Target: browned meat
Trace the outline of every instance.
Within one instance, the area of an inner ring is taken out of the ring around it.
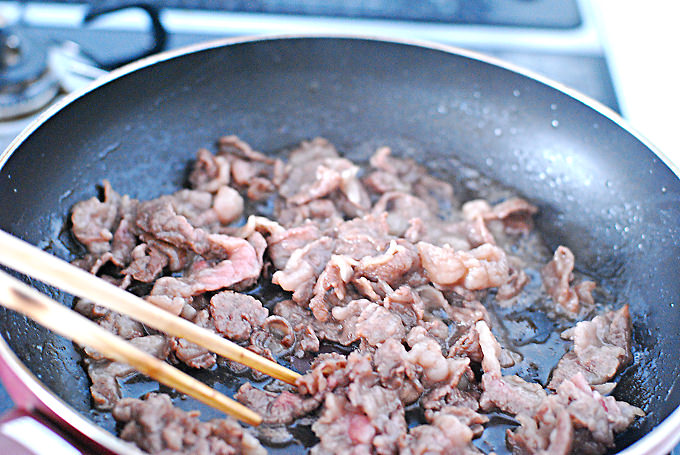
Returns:
[[[565,380],[580,372],[590,384],[595,385],[603,384],[611,379],[626,365],[632,360],[631,347],[631,323],[628,305],[624,305],[621,309],[597,316],[590,321],[579,322],[575,327],[564,332],[563,337],[572,340],[574,344],[573,349],[564,355],[553,372],[548,388],[555,389]]]
[[[167,395],[159,394],[149,394],[143,400],[128,398],[119,401],[113,411],[113,416],[123,427],[120,436],[123,440],[133,442],[142,449],[151,454],[176,455],[203,455],[220,454],[265,455],[267,452],[253,436],[247,433],[233,418],[217,419],[201,423],[196,412],[186,412],[175,408]]]
[[[277,270],[284,269],[293,252],[313,242],[321,237],[321,233],[318,226],[312,223],[308,223],[301,226],[277,232],[267,238],[269,256]]]
[[[261,327],[264,323],[268,315],[268,310],[264,308],[259,300],[247,295],[230,291],[224,291],[213,296],[210,302],[210,313],[214,321],[215,329],[230,339],[237,341],[242,341],[248,339],[255,328]]]
[[[190,297],[209,291],[213,291],[231,287],[243,282],[255,279],[259,276],[262,266],[261,260],[253,246],[247,240],[218,234],[207,234],[205,252],[218,257],[227,257],[213,265],[207,260],[195,261],[186,275],[180,278],[170,277],[163,277],[156,281],[147,300],[156,305],[176,314],[180,313],[183,306]]]
[[[502,371],[518,362],[533,362],[501,346],[500,341],[518,347],[534,343],[523,354],[555,344],[555,339],[513,339],[512,324],[545,308],[546,294],[556,306],[544,317],[578,319],[594,308],[594,282],[574,278],[574,256],[566,247],[559,247],[552,258],[532,223],[538,208],[468,168],[457,178],[439,179],[411,159],[395,157],[387,147],[378,149],[364,168],[342,156],[329,141],[318,137],[291,149],[287,161],[255,151],[236,136],[220,137],[215,154],[201,148],[189,174],[190,188],[143,202],[118,195],[106,181],[102,200],[94,198],[75,205],[72,215],[74,237],[88,249],[78,265],[120,287],[142,295],[146,300],[272,360],[288,362],[304,373],[294,388],[274,380],[260,387],[244,383],[235,397],[264,416],[265,423],[255,434],[268,444],[289,444],[300,427],[311,425],[319,440],[311,454],[480,454],[472,443],[492,423],[481,412],[502,412],[515,418],[521,425],[507,434],[508,447],[516,454],[604,453],[612,448],[615,435],[628,427],[641,410],[606,395],[616,385],[610,381],[631,359],[631,321],[627,306],[580,323],[561,334],[574,343],[554,370],[548,388]],[[119,383],[134,371],[85,347],[85,364],[92,381],[91,391],[97,408],[112,409],[122,429],[121,437],[157,454],[260,454],[265,450],[235,422],[228,420],[201,423],[195,414],[175,409],[166,395],[151,395],[142,400],[120,399]],[[134,321],[86,301],[77,302],[77,310],[163,360],[197,369],[221,369],[263,383],[267,376],[180,338],[160,336]],[[484,197],[460,204],[453,187]],[[528,282],[540,271],[543,287]]]
[[[318,408],[321,403],[314,398],[302,398],[300,395],[285,391],[279,394],[255,388],[249,383],[245,383],[239,389],[234,398],[252,410],[262,415],[264,424],[284,424],[291,423],[296,419]]]
[[[578,290],[569,284],[573,281],[574,255],[567,247],[559,246],[556,250],[552,259],[541,271],[544,286],[547,292],[555,303],[559,305],[566,311],[573,314],[579,313],[580,307],[580,301],[590,303],[594,302],[590,293],[595,284],[586,284],[582,283]]]
[[[327,394],[321,415],[312,428],[321,441],[311,450],[311,454],[323,454],[327,453],[342,454],[369,453],[387,454],[396,452],[399,437],[406,431],[406,423],[403,408],[395,392],[376,386],[364,387],[362,391],[350,389],[347,398],[343,395]]]
[[[507,441],[512,448],[513,454],[524,455],[567,455],[572,453],[572,443],[574,432],[569,414],[558,402],[554,396],[544,400],[533,418],[525,414],[518,415],[517,419],[521,425],[515,432],[507,430]]]
[[[604,397],[592,389],[580,373],[568,380],[563,381],[557,389],[558,402],[565,407],[571,418],[575,431],[584,430],[588,432],[580,431],[580,438],[574,440],[574,450],[583,453],[578,448],[580,444],[594,445],[599,448],[598,452],[614,447],[614,434],[623,431],[632,423],[636,416],[644,416],[642,410],[627,403],[618,401],[612,396]]]
[[[177,359],[190,367],[206,369],[211,368],[216,364],[216,355],[204,348],[181,338],[173,338],[170,342],[171,349]],[[201,327],[214,331],[214,322],[205,308],[197,312],[192,319],[193,323]]]
[[[430,424],[417,426],[409,430],[408,434],[402,436],[399,442],[399,453],[406,455],[423,455],[428,454],[455,455],[481,454],[479,450],[471,444],[473,438],[475,434],[466,416],[461,419],[455,412],[449,412],[445,410],[437,413],[430,419]],[[474,421],[473,426],[477,427],[488,420],[480,416]]]
[[[356,218],[345,222],[341,224],[334,230],[337,237],[334,253],[340,255],[346,255],[357,261],[367,256],[375,256],[385,251],[389,245],[393,237],[389,235],[389,228],[387,224],[385,216],[376,216],[371,215],[360,218]]]
[[[196,161],[189,176],[189,181],[192,188],[213,193],[217,192],[219,188],[229,184],[231,167],[226,157],[222,156],[216,156],[207,150],[202,148],[197,152]]]
[[[540,384],[526,382],[517,376],[501,376],[501,364],[499,358],[501,354],[501,347],[484,321],[479,321],[475,327],[479,335],[479,343],[483,353],[482,366],[484,373],[482,377],[482,387],[484,391],[480,399],[480,405],[482,409],[488,410],[496,408],[513,415],[522,414],[533,415],[536,410],[547,396],[545,391]]]
[[[94,197],[78,203],[73,208],[71,217],[72,225],[72,231],[77,240],[85,246],[91,254],[99,254],[109,251],[111,247],[110,242],[113,238],[113,233],[118,217],[118,208],[116,204],[109,201],[103,202]]]
[[[318,398],[324,396],[328,392],[333,390],[338,387],[346,385],[349,379],[345,373],[345,369],[347,365],[347,358],[337,353],[332,353],[328,354],[320,354],[314,361],[309,372],[296,381],[298,389],[301,394],[312,395]]]
[[[499,248],[489,244],[482,245],[468,252],[455,250],[449,247],[440,247],[420,241],[417,245],[420,258],[427,277],[436,285],[445,288],[459,285],[468,290],[477,290],[500,286],[507,282],[509,277],[509,265],[504,252]]]
[[[413,269],[420,266],[420,262],[418,254],[412,244],[404,241],[392,240],[384,253],[374,256],[364,256],[358,263],[355,271],[357,275],[363,276],[374,282],[383,281],[392,287],[396,287],[403,282],[403,277]]]
[[[134,369],[127,364],[107,360],[95,351],[86,348],[87,357],[85,363],[92,383],[90,390],[96,408],[102,410],[111,410],[116,403],[121,397],[121,393],[118,380],[134,373]],[[130,342],[136,347],[160,359],[165,359],[170,352],[169,343],[163,335],[151,335],[131,339]]]
[[[394,339],[388,339],[378,347],[375,353],[374,360],[375,368],[382,385],[387,388],[398,392],[400,400],[405,404],[410,404],[416,401],[423,394],[424,387],[421,382],[419,372],[415,364],[411,361],[407,352],[402,343]]]
[[[213,209],[219,222],[223,224],[228,224],[238,219],[242,216],[244,207],[244,201],[240,194],[234,189],[228,186],[222,186],[217,190],[217,194],[214,196],[212,209]]]
[[[330,259],[334,244],[334,240],[329,237],[322,237],[295,251],[287,262],[285,268],[274,273],[272,277],[272,282],[281,286],[284,290],[293,291],[293,299],[300,304],[307,301],[311,298],[316,281]]]

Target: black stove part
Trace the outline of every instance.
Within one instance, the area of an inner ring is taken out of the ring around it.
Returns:
[[[138,8],[145,12],[151,21],[151,31],[153,40],[151,46],[128,57],[104,61],[93,57],[99,67],[105,70],[111,70],[131,62],[142,58],[165,50],[167,39],[167,33],[160,19],[158,7],[148,3],[116,1],[112,2],[97,3],[91,6],[84,19],[85,25],[94,22],[98,18],[105,15],[130,8]]]
[[[378,0],[367,1],[363,0],[147,0],[143,3],[160,7],[194,9],[213,11],[224,11],[345,17],[421,21],[460,24],[485,25],[562,29],[575,28],[582,24],[581,16],[576,0]],[[95,5],[102,2],[97,0],[55,0],[59,3],[84,3]],[[106,5],[128,3],[124,0],[106,0]]]
[[[39,110],[49,104],[55,97],[59,90],[59,84],[55,77],[47,70],[46,57],[46,48],[36,44],[25,34],[21,30],[13,28],[3,28],[0,32],[0,120],[17,118]]]
[[[46,71],[46,51],[42,46],[36,45],[21,32],[12,28],[0,28],[0,88],[9,87],[39,78]]]

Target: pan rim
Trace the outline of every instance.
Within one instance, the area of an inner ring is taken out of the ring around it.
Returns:
[[[203,51],[240,44],[305,39],[335,39],[365,41],[387,44],[395,44],[427,49],[464,57],[504,69],[539,82],[580,102],[614,123],[637,139],[658,158],[680,179],[680,163],[675,163],[616,112],[598,101],[570,87],[529,70],[482,53],[448,45],[421,40],[350,34],[278,34],[216,39],[171,50],[147,57],[114,70],[97,79],[87,86],[65,96],[43,112],[20,132],[0,155],[0,170],[11,156],[30,135],[48,120],[76,100],[103,86],[127,75],[155,64]],[[0,335],[0,358],[24,376],[26,387],[52,409],[58,409],[60,418],[87,437],[112,450],[121,450],[120,444],[125,444],[124,449],[129,451],[130,447],[117,437],[98,426],[71,407],[44,385],[16,356],[4,339]],[[674,448],[680,441],[680,405],[646,435],[618,454],[623,455],[665,453]]]
[[[84,435],[90,440],[116,453],[138,455],[144,455],[144,453],[132,444],[128,443],[108,432],[80,414],[42,383],[20,360],[8,345],[4,337],[0,336],[0,354],[2,366],[10,370],[10,374],[16,377],[26,387],[39,403],[47,407],[49,411],[57,415],[79,434]],[[39,411],[41,415],[45,413],[36,406],[32,408],[23,408],[29,411]]]
[[[128,74],[152,65],[190,54],[212,49],[234,45],[262,42],[305,39],[335,39],[365,41],[387,44],[396,44],[428,49],[465,57],[501,68],[529,78],[563,93],[587,106],[625,130],[649,149],[680,179],[680,163],[676,163],[657,147],[644,135],[619,114],[599,101],[573,88],[534,71],[483,53],[451,45],[416,39],[404,39],[375,35],[337,34],[320,34],[289,34],[255,35],[216,39],[177,48],[146,57],[118,68],[96,79],[86,86],[66,95],[44,111],[24,128],[0,154],[0,170],[15,150],[33,131],[70,103],[96,89]]]

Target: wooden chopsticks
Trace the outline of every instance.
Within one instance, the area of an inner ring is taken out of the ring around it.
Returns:
[[[61,289],[69,293],[89,300],[117,312],[131,317],[147,325],[170,335],[183,338],[231,360],[235,361],[290,384],[294,384],[299,374],[194,324],[157,307],[134,295],[109,283],[1,230],[0,231],[0,263],[19,272]],[[90,341],[82,343],[74,338],[71,330],[66,333],[38,321],[58,333],[79,343],[92,346],[104,355],[108,355],[105,342],[102,346],[96,346]],[[16,301],[23,292],[22,288],[14,285],[15,280],[8,276],[9,280],[3,279],[3,283],[11,286],[14,291],[3,291],[3,295]],[[55,302],[53,302],[67,312],[76,313]],[[37,293],[43,303],[48,298]],[[138,367],[127,360],[121,360],[136,368]],[[103,330],[91,321],[87,321],[99,329]],[[32,293],[24,293],[35,297]],[[148,356],[155,361],[154,357]]]
[[[262,420],[261,416],[238,402],[220,393],[185,373],[141,350],[122,338],[115,335],[67,307],[53,300],[4,272],[0,272],[0,304],[25,315],[51,330],[77,343],[91,347],[112,360],[125,363],[133,367],[138,371],[160,382],[251,425],[259,425]]]

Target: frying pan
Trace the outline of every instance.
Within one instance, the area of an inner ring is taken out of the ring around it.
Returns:
[[[211,43],[149,58],[121,69],[52,109],[20,135],[0,157],[0,227],[69,261],[80,252],[63,228],[73,203],[92,196],[103,179],[109,179],[117,190],[143,200],[179,189],[185,181],[187,164],[199,147],[212,147],[216,137],[235,133],[261,151],[274,151],[314,136],[325,136],[351,158],[365,157],[379,145],[388,145],[401,154],[411,155],[436,170],[450,168],[455,159],[516,190],[541,208],[537,223],[552,248],[564,243],[574,251],[581,271],[596,277],[621,303],[630,303],[634,326],[635,363],[621,375],[615,396],[643,408],[648,415],[616,439],[622,453],[664,453],[680,440],[680,363],[676,352],[680,342],[680,180],[663,157],[609,109],[554,83],[469,52],[438,46],[348,37],[285,37]],[[105,425],[105,418],[91,410],[88,382],[73,345],[12,312],[0,310],[2,377],[17,405],[37,412],[98,452],[123,450],[121,442],[95,424]],[[71,297],[33,282],[45,292],[69,305]]]

